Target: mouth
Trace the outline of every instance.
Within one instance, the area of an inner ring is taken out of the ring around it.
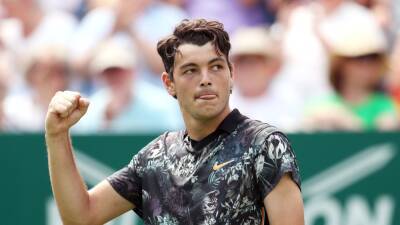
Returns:
[[[197,95],[195,97],[196,100],[212,100],[216,98],[217,98],[217,94],[213,92],[204,92],[200,93]]]

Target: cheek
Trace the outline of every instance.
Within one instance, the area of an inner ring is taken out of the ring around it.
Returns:
[[[218,86],[217,89],[220,90],[221,94],[225,94],[229,96],[230,92],[229,90],[231,89],[232,81],[230,75],[228,76],[230,77],[225,77],[218,82]]]
[[[175,81],[175,84],[173,88],[172,88],[175,92],[175,93],[179,98],[183,100],[186,99],[192,98],[194,92],[196,88],[197,87],[193,86],[190,82]]]

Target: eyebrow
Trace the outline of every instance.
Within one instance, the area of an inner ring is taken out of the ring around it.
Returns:
[[[194,63],[191,62],[184,64],[179,67],[179,69],[183,70],[184,69],[187,67],[194,67],[197,65]]]
[[[224,62],[224,58],[220,56],[215,58],[214,58],[207,63],[210,64],[214,63],[218,61],[220,61]]]
[[[187,62],[189,63],[186,63],[180,66],[179,69],[183,70],[184,69],[187,67],[194,67],[198,65],[196,64],[191,62]],[[222,57],[217,57],[212,59],[207,63],[210,64],[220,61],[224,62],[224,58]]]

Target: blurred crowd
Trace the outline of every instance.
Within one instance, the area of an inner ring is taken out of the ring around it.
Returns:
[[[400,3],[396,0],[63,0],[0,0],[0,132],[43,132],[45,115],[50,98],[59,90],[70,90],[79,91],[91,101],[88,113],[72,131],[79,133],[147,133],[184,128],[176,99],[167,95],[161,84],[160,75],[164,68],[155,48],[159,39],[171,33],[174,27],[185,18],[203,18],[217,20],[223,23],[230,35],[232,44],[231,59],[234,64],[235,82],[230,105],[252,118],[268,122],[287,132],[386,130],[400,129]]]

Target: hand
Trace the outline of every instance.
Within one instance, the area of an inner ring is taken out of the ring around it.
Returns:
[[[81,97],[80,93],[69,91],[58,91],[52,99],[49,105],[48,111],[46,117],[45,125],[46,135],[55,135],[62,134],[68,132],[69,128],[79,121],[82,116],[86,113],[90,102],[86,99]]]

